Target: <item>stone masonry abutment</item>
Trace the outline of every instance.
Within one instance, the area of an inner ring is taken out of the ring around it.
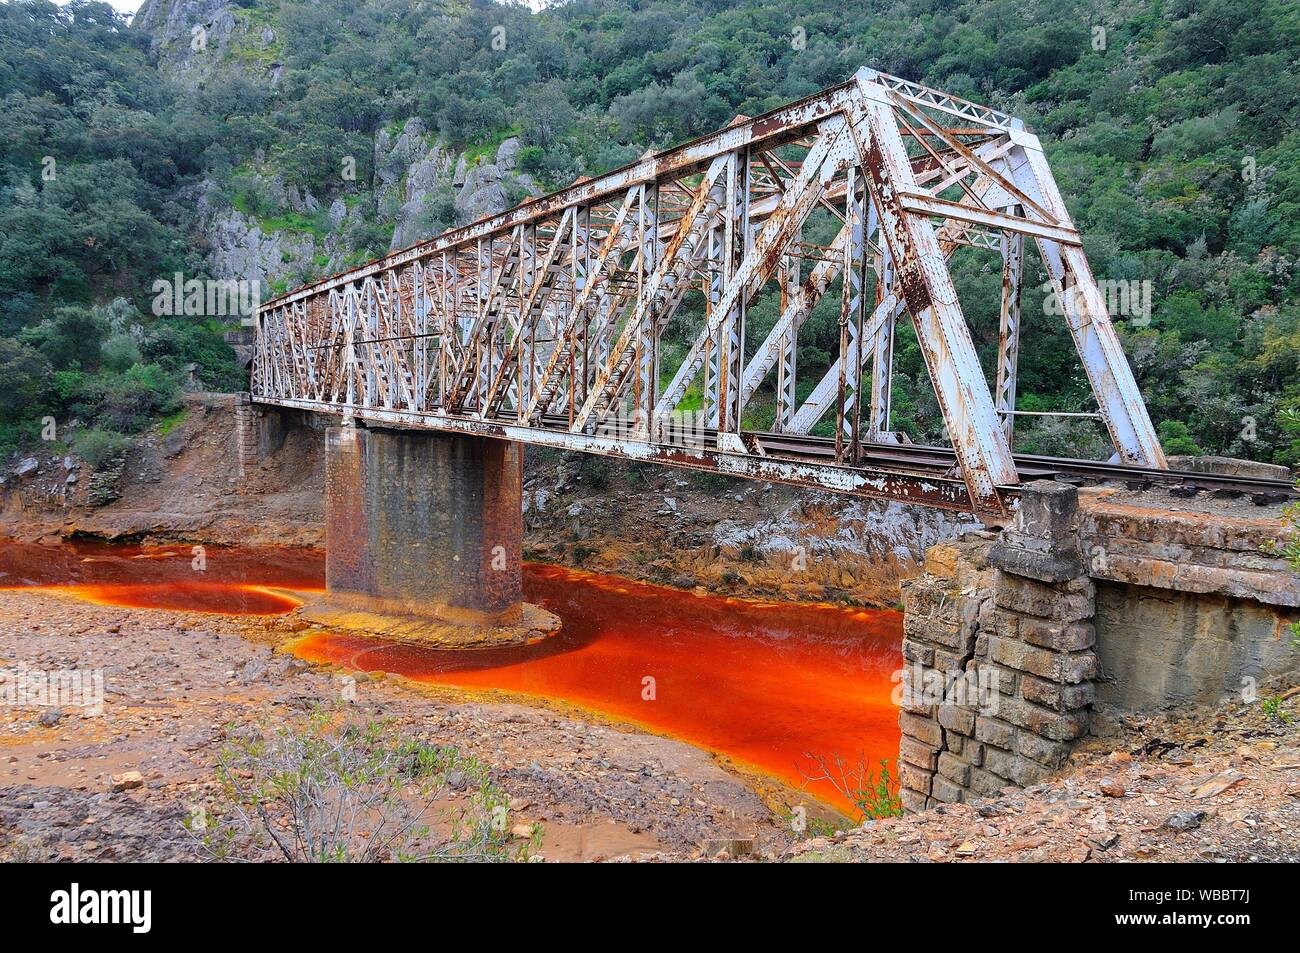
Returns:
[[[1268,685],[1300,675],[1300,658],[1290,626],[1300,615],[1300,578],[1271,547],[1286,531],[1276,514],[1225,501],[1183,513],[1111,490],[1086,490],[1046,481],[1025,485],[1014,524],[999,534],[978,531],[928,549],[923,574],[903,585],[904,625],[899,774],[904,808],[914,810],[996,794],[1002,787],[1031,785],[1063,767],[1074,745],[1104,711],[1150,710],[1263,692]]]
[[[904,627],[899,776],[904,807],[912,811],[993,794],[1003,787],[1032,785],[1063,765],[1073,741],[1086,732],[1098,667],[1092,623],[1096,588],[1086,573],[1074,526],[1078,492],[1072,487],[1046,482],[1026,486],[1014,525],[999,536],[985,532],[968,534],[957,542],[930,548],[923,575],[903,585]]]

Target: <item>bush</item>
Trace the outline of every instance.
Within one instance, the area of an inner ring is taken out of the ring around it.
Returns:
[[[583,454],[578,466],[578,472],[584,484],[592,489],[599,490],[607,488],[609,484],[612,467],[608,459],[597,455]]]
[[[199,376],[205,385],[212,390],[228,392],[247,390],[249,385],[247,374],[237,363],[234,351],[224,339],[222,327],[214,322],[196,323],[192,320],[165,319],[157,322],[146,333],[141,348],[143,359],[140,363],[154,363],[169,373],[179,375],[187,364],[196,363],[200,367]]]
[[[1203,451],[1191,436],[1189,428],[1185,423],[1175,420],[1165,420],[1158,426],[1158,437],[1165,453],[1171,455],[1201,455]]]
[[[130,445],[130,439],[117,433],[100,429],[90,429],[79,432],[72,440],[72,448],[75,454],[82,458],[92,469],[97,469],[103,464],[124,452]]]
[[[92,310],[80,307],[63,307],[55,309],[51,317],[22,332],[20,339],[38,348],[56,370],[73,369],[96,370],[99,366],[101,346],[108,329],[106,321]]]
[[[111,336],[104,344],[101,350],[101,356],[103,367],[107,370],[118,373],[122,373],[142,361],[142,355],[133,337],[128,333],[119,333]]]
[[[880,759],[878,773],[862,757],[852,766],[837,755],[829,758],[819,755],[804,753],[814,767],[804,775],[809,781],[829,783],[843,799],[853,804],[859,815],[857,820],[862,821],[901,816],[903,812],[896,773],[892,771],[888,759]]]
[[[48,380],[50,373],[50,363],[40,352],[25,344],[6,338],[0,338],[0,377],[4,382],[4,387],[0,389],[0,420],[9,421],[32,416],[32,401]]]
[[[279,727],[269,736],[235,741],[223,749],[216,771],[222,788],[214,824],[187,824],[216,858],[281,859],[291,862],[478,861],[526,860],[529,844],[511,846],[506,796],[488,780],[485,767],[449,746],[435,746],[393,732],[391,722],[357,722],[345,711],[319,708],[308,717]],[[453,791],[463,792],[456,807],[439,810],[434,805],[454,796]]]
[[[99,420],[104,426],[122,432],[135,432],[147,426],[151,419],[171,413],[180,407],[181,393],[177,381],[156,364],[143,365],[137,364],[130,368],[123,376],[106,379],[103,397],[98,413]]]

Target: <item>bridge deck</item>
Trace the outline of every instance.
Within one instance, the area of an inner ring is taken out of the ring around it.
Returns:
[[[613,435],[572,435],[564,426],[564,418],[544,420],[545,426],[519,427],[509,420],[495,421],[450,417],[440,414],[356,408],[352,415],[377,425],[479,435],[550,447],[793,485],[813,486],[854,496],[904,502],[957,511],[973,510],[958,472],[955,453],[949,448],[910,444],[860,444],[857,462],[836,463],[836,440],[818,436],[746,431],[745,436],[756,452],[740,455],[719,451],[717,431],[663,434],[658,442],[640,442]],[[1290,481],[1118,464],[1016,453],[1017,483],[999,488],[1005,499],[1014,499],[1022,482],[1047,479],[1079,484],[1118,483],[1135,486],[1181,486],[1255,498],[1260,504],[1300,498],[1300,491]],[[299,400],[265,400],[261,403],[330,414],[340,414],[338,406]]]

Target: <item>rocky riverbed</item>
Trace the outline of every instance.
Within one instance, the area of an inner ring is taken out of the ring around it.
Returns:
[[[1267,713],[1261,701],[1150,718],[1094,720],[1099,731],[1050,782],[973,805],[854,826],[825,812],[795,831],[788,809],[807,798],[686,744],[610,723],[585,711],[522,704],[519,698],[436,689],[394,677],[366,677],[309,665],[278,651],[304,624],[292,617],[254,618],[97,605],[49,590],[0,590],[0,669],[103,670],[105,697],[102,713],[0,705],[0,857],[39,859],[201,859],[205,852],[182,822],[213,804],[218,788],[213,765],[232,732],[340,702],[346,686],[359,716],[393,718],[397,729],[477,755],[516,805],[519,820],[541,824],[544,859],[978,860],[1300,860],[1300,696],[1282,691]],[[955,529],[889,506],[836,505],[796,491],[583,458],[532,457],[525,498],[529,556],[692,589],[793,599],[891,604],[898,578],[912,574],[917,550]],[[37,467],[5,477],[0,532],[28,540],[79,534],[128,539],[321,545],[319,433],[290,427],[280,448],[242,475],[230,451],[233,418],[227,397],[194,395],[184,422],[168,434],[149,432],[124,458],[93,474],[75,460],[40,458]]]
[[[806,827],[792,823],[789,806],[802,798],[780,784],[748,775],[687,744],[610,724],[585,713],[534,707],[504,696],[467,695],[384,676],[342,672],[305,663],[280,650],[305,625],[295,617],[242,617],[97,605],[51,591],[0,591],[0,666],[9,671],[100,671],[105,689],[101,713],[76,708],[0,706],[0,855],[13,860],[199,860],[206,856],[202,843],[185,829],[185,820],[213,807],[219,787],[213,768],[222,746],[252,725],[272,725],[343,699],[360,717],[392,719],[393,729],[477,756],[509,797],[517,820],[541,825],[540,856],[547,860],[645,860],[945,861],[1300,860],[1300,715],[1294,694],[1271,706],[1237,704],[1172,716],[1102,722],[1102,734],[1080,749],[1058,779],[982,802],[855,826],[823,812]]]
[[[636,858],[691,859],[711,846],[743,841],[747,850],[776,855],[793,839],[772,801],[779,785],[755,784],[723,768],[706,752],[673,740],[631,731],[569,713],[420,687],[405,681],[308,665],[276,649],[304,625],[293,618],[256,619],[96,605],[62,595],[28,590],[0,592],[0,667],[10,671],[102,671],[105,699],[99,715],[77,708],[0,706],[0,852],[10,858],[50,860],[175,860],[203,858],[203,847],[182,825],[198,809],[211,810],[218,787],[213,767],[223,745],[240,725],[272,724],[350,696],[359,717],[392,719],[392,728],[434,743],[453,745],[489,765],[492,777],[511,797],[517,822],[542,824],[541,857],[550,860]]]

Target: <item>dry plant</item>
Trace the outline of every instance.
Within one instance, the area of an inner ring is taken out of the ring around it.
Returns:
[[[512,842],[505,795],[489,781],[484,766],[450,746],[431,745],[393,732],[391,721],[359,721],[344,709],[318,708],[309,716],[225,745],[216,766],[222,792],[212,818],[187,824],[215,859],[305,862],[447,861],[486,862],[525,860],[538,837],[524,843]]]
[[[887,759],[880,759],[878,772],[867,764],[865,757],[860,757],[855,764],[848,763],[838,753],[829,757],[805,752],[804,756],[813,766],[810,770],[801,772],[809,783],[829,783],[843,799],[852,803],[860,815],[859,820],[869,820],[902,815],[903,811],[896,782]]]

